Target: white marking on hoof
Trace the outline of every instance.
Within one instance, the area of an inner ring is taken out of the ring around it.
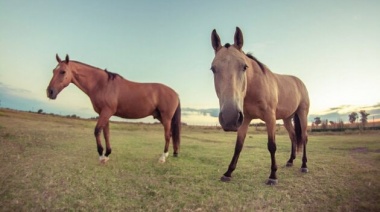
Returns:
[[[99,162],[102,163],[106,163],[109,159],[109,157],[105,156],[100,156],[99,158]]]
[[[165,163],[166,159],[167,156],[168,158],[169,153],[167,152],[168,153],[163,153],[161,157],[159,159],[160,164],[161,163]]]

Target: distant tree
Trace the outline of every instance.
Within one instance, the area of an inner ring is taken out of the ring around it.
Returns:
[[[327,120],[323,120],[321,124],[322,129],[327,129],[328,125],[328,120],[326,119]]]
[[[361,116],[360,120],[363,126],[366,126],[364,125],[368,122],[367,118],[368,120],[368,116],[371,115],[364,110],[362,110],[360,111],[359,112]]]
[[[322,123],[321,119],[319,118],[321,117],[315,117],[314,120],[315,125],[318,127],[318,125]]]
[[[75,115],[77,114],[72,114],[72,115],[68,117],[73,118],[78,118],[79,120],[80,116]]]
[[[39,114],[43,113],[43,111],[44,110],[40,109],[36,112]]]
[[[337,128],[344,128],[344,123],[342,119],[339,119],[337,125],[336,124]]]
[[[349,116],[349,121],[351,124],[355,123],[356,119],[358,118],[358,114],[355,112],[353,112],[347,116]]]

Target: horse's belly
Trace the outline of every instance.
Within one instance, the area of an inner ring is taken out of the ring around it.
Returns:
[[[137,119],[144,118],[153,114],[153,111],[149,110],[141,110],[137,109],[135,110],[118,110],[114,115],[122,118],[131,119]]]

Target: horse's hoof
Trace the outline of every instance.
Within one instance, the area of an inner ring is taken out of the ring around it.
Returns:
[[[158,162],[161,163],[165,163],[166,162],[166,158],[165,155],[163,155],[159,158]]]
[[[303,173],[308,173],[308,168],[302,168],[299,170]]]
[[[266,183],[268,185],[275,185],[279,182],[278,181],[277,179],[272,179],[270,177]]]
[[[165,153],[163,153],[161,157],[159,159],[159,163],[165,163],[167,156],[168,158],[169,153],[167,152]]]
[[[293,165],[293,163],[287,162],[286,167],[292,167]]]
[[[173,157],[178,157],[178,153],[173,153]]]
[[[232,177],[228,177],[223,175],[220,179],[222,182],[230,182],[232,179]]]
[[[109,157],[104,156],[100,156],[102,157],[99,157],[99,162],[103,164],[105,164],[109,159]]]

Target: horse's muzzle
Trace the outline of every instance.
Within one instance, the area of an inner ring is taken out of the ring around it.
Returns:
[[[56,89],[48,87],[46,91],[47,91],[47,97],[51,99],[56,99],[58,93]]]
[[[221,111],[219,114],[219,122],[221,125],[224,131],[234,131],[236,132],[241,125],[243,121],[244,116],[242,112],[240,111],[231,112]]]

